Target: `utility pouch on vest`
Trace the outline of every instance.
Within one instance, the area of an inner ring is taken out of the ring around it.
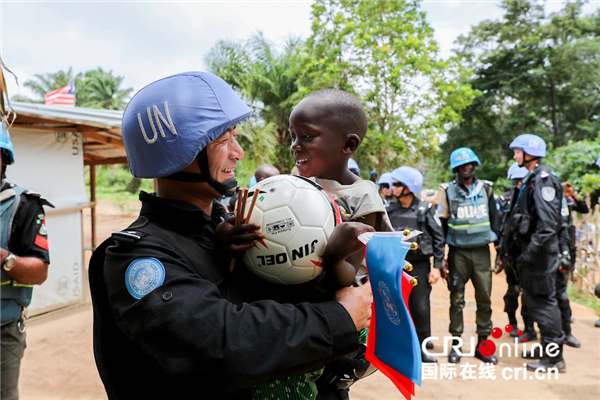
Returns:
[[[450,211],[452,216],[456,216],[458,212],[459,202],[460,201],[456,198],[452,198],[451,200]]]
[[[527,235],[530,225],[530,216],[528,215],[521,215],[521,219],[519,229],[519,233],[522,235]]]
[[[517,232],[517,228],[521,227],[520,226],[523,215],[519,213],[515,213],[515,214],[511,216],[509,221],[507,222],[504,230],[503,233],[504,236],[510,238],[513,234]]]
[[[423,233],[415,238],[418,244],[417,255],[423,257],[432,257],[433,253],[432,239],[429,233],[425,224],[426,222],[426,218],[427,208],[424,206],[419,206],[418,211],[417,217],[417,221],[419,228]]]
[[[569,236],[569,245],[570,249],[575,249],[576,247],[576,228],[574,225],[570,225],[567,229],[567,232]]]

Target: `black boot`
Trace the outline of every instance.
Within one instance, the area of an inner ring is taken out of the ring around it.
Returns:
[[[422,362],[425,363],[436,363],[438,362],[437,359],[430,355],[429,355],[422,351]]]
[[[507,312],[508,317],[509,321],[509,325],[511,325],[513,329],[510,333],[511,338],[512,337],[518,337],[518,326],[515,312]]]
[[[533,327],[531,327],[531,328],[525,331],[522,336],[518,337],[518,343],[528,342],[534,341],[538,339],[538,337],[537,333]]]
[[[564,340],[563,343],[571,347],[575,348],[579,348],[581,347],[581,343],[571,334],[567,334],[569,335],[566,335]]]
[[[455,351],[454,347],[452,347],[451,351],[448,357],[448,362],[451,363],[459,363],[461,359],[461,356]],[[453,346],[458,346],[458,340],[454,339],[453,340]],[[461,352],[462,354],[462,347],[458,347]]]
[[[546,372],[548,369],[553,368],[557,369],[559,373],[566,373],[566,364],[562,354],[563,354],[563,343],[559,344],[558,351],[557,355],[553,356],[547,355],[547,349],[548,342],[543,345],[544,350],[544,354],[540,361],[527,364],[527,369],[531,371],[541,370],[542,372]]]
[[[428,341],[426,345],[426,349],[430,350],[434,349],[434,346],[432,342],[430,341]]]
[[[478,336],[478,342],[476,346],[475,357],[476,358],[484,362],[484,363],[488,363],[497,364],[498,362],[497,358],[493,355],[493,354],[489,356],[485,356],[481,353],[479,349],[480,343],[487,339],[487,336]]]

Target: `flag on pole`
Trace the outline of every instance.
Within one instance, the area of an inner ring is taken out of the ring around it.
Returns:
[[[413,287],[409,281],[413,278],[404,272],[404,260],[411,244],[402,240],[403,236],[401,232],[387,233],[377,233],[367,242],[366,253],[366,263],[374,299],[366,355],[367,359],[394,383],[407,400],[415,393],[414,384],[421,385],[421,357],[420,346],[412,318],[408,309],[408,298]]]
[[[73,83],[71,83],[60,88],[48,93],[44,95],[45,105],[52,105],[75,106],[75,87]]]

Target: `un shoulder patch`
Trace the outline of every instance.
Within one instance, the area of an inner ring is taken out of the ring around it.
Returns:
[[[549,202],[555,199],[556,191],[553,187],[543,187],[542,190],[542,196],[545,201]]]
[[[126,286],[129,293],[136,299],[140,299],[164,283],[165,275],[165,269],[163,264],[157,259],[148,257],[139,258],[132,262],[128,267],[125,276]]]

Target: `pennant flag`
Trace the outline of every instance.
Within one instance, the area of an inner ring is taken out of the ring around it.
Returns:
[[[73,83],[71,83],[60,88],[48,93],[44,96],[44,100],[46,105],[52,105],[75,106],[75,87]]]
[[[367,244],[365,258],[374,299],[366,355],[367,359],[391,380],[407,400],[415,393],[414,385],[421,385],[421,355],[420,346],[412,318],[408,309],[408,298],[412,289],[410,281],[413,278],[404,272],[404,260],[411,244],[402,240],[404,236],[400,231],[392,233],[375,233]]]

